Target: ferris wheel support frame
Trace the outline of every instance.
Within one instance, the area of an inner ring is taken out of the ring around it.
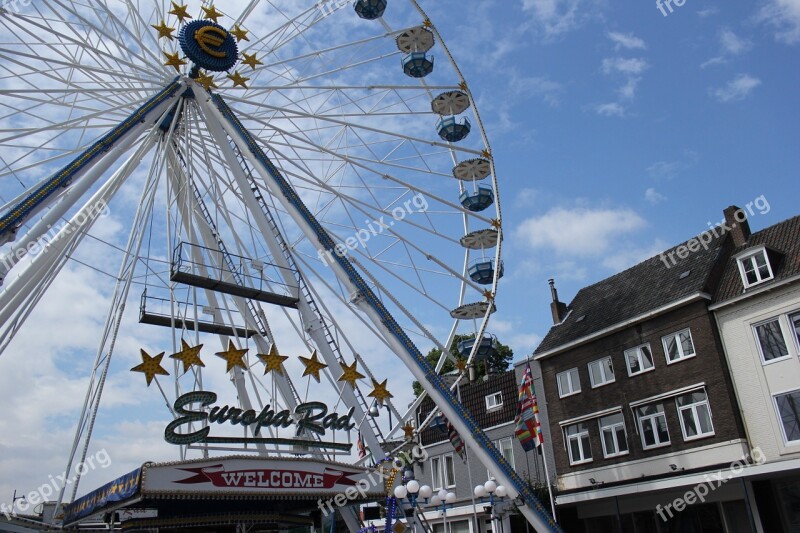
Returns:
[[[227,161],[240,190],[241,196],[263,236],[271,254],[288,287],[297,282],[290,274],[292,267],[288,262],[274,232],[263,213],[254,195],[248,193],[250,186],[241,166],[228,142],[226,131],[221,123],[213,120],[202,107],[206,121],[206,125]],[[336,368],[339,362],[325,338],[324,327],[320,322],[322,318],[318,317],[301,293],[297,286],[298,308],[305,331],[312,339],[322,355],[329,368]],[[346,405],[356,408],[354,413],[356,420],[363,420],[367,414],[358,401],[354,392],[343,382],[340,391]],[[382,457],[384,452],[378,439],[370,430],[364,433],[365,443],[375,457]],[[247,153],[239,146],[240,153],[247,159]],[[233,135],[229,135],[231,139],[236,140]]]
[[[235,142],[243,156],[256,169],[276,199],[280,202],[309,240],[322,252],[333,258],[329,265],[336,276],[352,290],[351,303],[367,315],[391,345],[395,353],[408,368],[459,433],[482,463],[496,474],[500,482],[507,486],[511,499],[521,496],[526,504],[519,509],[531,525],[541,532],[562,531],[530,489],[498,451],[465,409],[461,406],[448,388],[346,257],[336,253],[334,241],[311,213],[291,186],[272,163],[245,127],[241,124],[222,98],[218,95],[199,94],[195,91],[197,101],[218,144],[228,142],[224,135],[220,135],[220,129]]]

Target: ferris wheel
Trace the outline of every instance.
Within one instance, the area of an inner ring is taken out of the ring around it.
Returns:
[[[148,393],[162,396],[177,418],[180,402],[230,403],[227,415],[241,426],[200,442],[187,430],[210,426],[198,419],[169,434],[182,459],[238,450],[264,455],[350,456],[353,444],[346,430],[353,427],[372,457],[382,459],[387,441],[413,437],[415,408],[398,408],[391,399],[416,379],[480,458],[515,495],[528,502],[522,512],[540,531],[554,528],[544,509],[454,398],[438,375],[456,335],[474,336],[460,345],[462,373],[494,343],[488,327],[503,268],[500,198],[492,153],[470,90],[437,28],[415,0],[229,1],[40,0],[1,7],[0,81],[0,357],[15,357],[15,338],[38,324],[28,320],[65,268],[90,271],[105,298],[107,311],[74,441],[64,455],[69,464],[85,460],[109,378],[127,360],[119,339],[142,338],[134,372],[144,374]],[[291,426],[290,418],[323,402],[330,404],[322,431]],[[442,360],[432,369],[419,350],[442,348]],[[270,410],[272,423],[255,432],[252,414]],[[386,425],[373,415],[383,407],[397,423]],[[74,500],[77,483],[60,500]]]

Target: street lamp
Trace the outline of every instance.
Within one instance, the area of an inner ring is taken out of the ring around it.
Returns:
[[[507,489],[502,485],[498,485],[494,479],[492,478],[482,485],[479,485],[474,488],[474,495],[482,501],[488,494],[489,503],[491,511],[491,518],[493,521],[497,518],[500,522],[500,527],[502,532],[502,521],[500,521],[498,516],[495,516],[494,509],[495,511],[496,499],[500,501],[504,500],[507,495]]]
[[[430,500],[430,505],[438,509],[440,505],[441,508],[443,519],[444,532],[447,533],[446,511],[448,506],[452,507],[457,499],[456,495],[441,488],[438,493],[432,496]]]
[[[433,492],[432,488],[427,485],[421,485],[414,477],[413,469],[409,468],[404,473],[403,478],[406,484],[395,486],[394,495],[398,500],[406,499],[410,504],[412,508],[412,517],[414,525],[414,531],[416,531],[416,511],[418,507],[418,499],[421,498],[427,503]]]

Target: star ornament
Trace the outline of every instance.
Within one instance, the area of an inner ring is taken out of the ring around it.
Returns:
[[[184,20],[193,18],[188,14],[188,6],[184,5],[178,5],[174,0],[172,3],[173,9],[168,13],[174,15],[178,18],[181,23],[185,21]]]
[[[352,365],[347,365],[343,363],[340,363],[343,372],[342,376],[337,380],[340,382],[344,382],[349,383],[352,388],[355,388],[357,380],[365,378],[365,376],[361,374],[357,371],[357,361],[353,361]]]
[[[237,70],[233,75],[229,74],[227,77],[233,81],[234,87],[241,86],[246,89],[247,87],[246,83],[251,79],[248,77],[243,77]]]
[[[160,24],[150,26],[158,31],[159,35],[159,39],[166,38],[170,40],[174,40],[174,36],[172,34],[175,30],[175,28],[166,25],[165,21],[162,20]]]
[[[383,406],[385,401],[394,397],[387,389],[387,381],[389,380],[385,380],[379,384],[376,380],[372,379],[373,391],[367,397],[374,397],[379,405]]]
[[[403,427],[404,434],[406,439],[410,439],[413,438],[414,434],[414,426],[409,422],[407,422]]]
[[[455,364],[456,368],[462,373],[466,370],[468,365],[466,360],[461,358],[457,358]]]
[[[263,62],[257,59],[257,54],[253,54],[251,55],[246,53],[242,53],[243,58],[240,63],[250,66],[254,71],[258,65],[263,65]]]
[[[226,351],[216,353],[216,355],[226,360],[227,364],[226,372],[231,372],[236,366],[247,370],[247,366],[243,359],[248,350],[249,349],[237,349],[235,345],[232,341],[229,341],[229,345]]]
[[[268,355],[258,354],[259,359],[265,364],[265,375],[274,370],[277,374],[284,375],[283,364],[290,357],[279,355],[275,344],[273,344]]]
[[[163,52],[167,59],[166,66],[173,66],[178,72],[182,66],[187,64],[186,60],[181,59],[178,52],[172,54],[166,53],[168,52]]]
[[[178,360],[183,363],[184,373],[188,372],[192,366],[206,367],[205,365],[199,357],[199,354],[203,346],[202,344],[192,347],[186,341],[182,339],[182,350],[169,356],[170,358]]]
[[[207,91],[211,91],[210,90],[217,87],[212,76],[207,74],[201,74],[194,80]]]
[[[228,32],[237,38],[237,42],[245,41],[249,41],[248,32],[247,30],[242,29],[239,25],[235,25],[234,29]]]
[[[136,366],[131,369],[132,372],[140,372],[145,374],[148,388],[150,386],[156,375],[160,375],[169,376],[169,373],[160,365],[165,353],[163,352],[155,356],[150,356],[145,350],[140,349],[142,360],[141,364]]]
[[[316,349],[310,358],[300,357],[301,362],[305,367],[302,377],[311,376],[320,384],[320,371],[328,366],[320,361]]]
[[[200,8],[205,12],[204,18],[207,19],[212,20],[217,24],[219,18],[224,16],[222,13],[216,10],[215,6],[212,5],[210,8],[204,7]]]

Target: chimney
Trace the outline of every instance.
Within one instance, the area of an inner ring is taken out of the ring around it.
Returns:
[[[730,206],[723,211],[727,227],[732,236],[733,241],[736,248],[740,247],[746,244],[751,234],[746,211],[736,206]]]
[[[554,324],[560,324],[565,318],[567,311],[567,306],[558,300],[558,295],[554,279],[550,279],[549,282],[552,297],[551,310]]]

